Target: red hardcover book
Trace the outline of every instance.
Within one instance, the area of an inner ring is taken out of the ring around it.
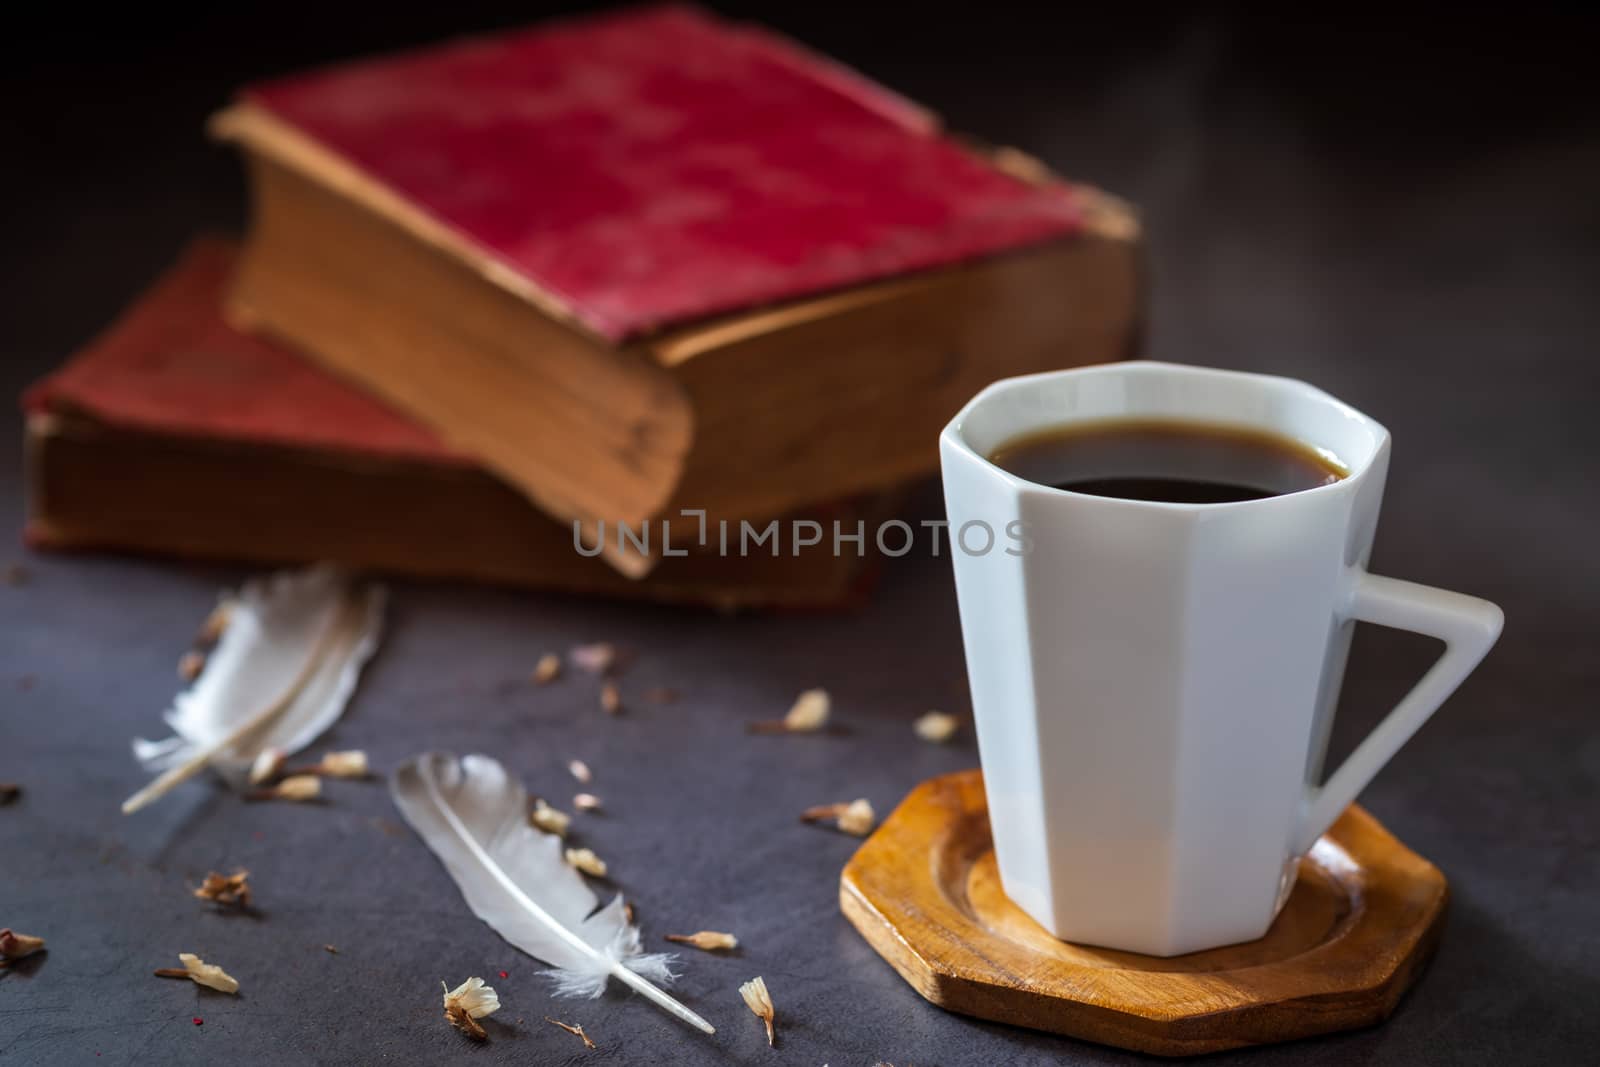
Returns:
[[[1116,202],[1003,154],[980,153],[943,134],[935,117],[866,79],[773,33],[671,5],[572,20],[339,65],[248,87],[212,127],[247,151],[256,215],[229,303],[237,322],[275,335],[368,388],[480,461],[551,514],[588,523],[695,522],[684,509],[731,520],[770,516],[932,472],[939,428],[975,391],[997,377],[1123,357],[1136,315],[1135,223]],[[617,566],[641,574],[653,561],[617,556]]]
[[[356,567],[733,608],[845,606],[858,600],[872,561],[855,554],[836,557],[829,551],[724,557],[705,553],[667,559],[646,579],[635,582],[575,550],[571,527],[537,512],[525,499],[407,418],[286,350],[228,327],[217,310],[236,256],[230,241],[198,240],[168,274],[66,365],[25,392],[31,506],[24,535],[35,547],[55,549],[114,548],[174,555],[273,563],[331,560]],[[832,504],[805,517],[828,524],[836,517],[847,526],[888,513],[891,498]]]
[[[1080,202],[1060,185],[1029,185],[939,134],[932,115],[866,79],[759,27],[725,23],[691,7],[664,6],[554,24],[301,74],[247,88],[242,98],[298,129],[559,303],[578,323],[614,342],[684,321],[951,264],[1072,234],[1081,224]]]

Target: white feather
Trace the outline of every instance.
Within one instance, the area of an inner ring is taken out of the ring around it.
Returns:
[[[485,756],[427,753],[396,770],[390,788],[398,809],[451,874],[473,912],[515,947],[551,965],[556,995],[598,997],[611,976],[617,977],[670,1012],[711,1034],[711,1024],[652,984],[671,980],[670,955],[641,953],[639,929],[627,921],[621,895],[597,910],[598,898],[579,873],[565,862],[561,839],[529,826],[527,794],[497,761]]]
[[[299,571],[283,572],[247,583],[233,600],[228,624],[193,685],[179,694],[163,717],[175,735],[162,741],[134,740],[134,754],[148,771],[172,768],[223,742],[223,746],[210,757],[210,764],[234,785],[243,785],[251,762],[260,751],[270,746],[292,753],[306,747],[340,717],[357,682],[362,667],[377,647],[385,599],[381,586],[356,587],[333,567],[318,566]],[[279,702],[283,706],[241,737],[227,741],[247,720]]]

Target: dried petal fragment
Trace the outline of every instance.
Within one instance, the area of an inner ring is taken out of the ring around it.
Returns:
[[[185,681],[192,681],[200,675],[204,668],[206,661],[206,656],[201,652],[194,650],[190,650],[180,657],[178,664],[177,671],[180,678]]]
[[[600,798],[593,794],[587,793],[579,793],[573,797],[574,807],[583,812],[595,812],[600,810],[602,805]]]
[[[367,777],[370,772],[367,754],[362,750],[347,750],[325,753],[316,769],[318,773],[330,777],[353,779]]]
[[[288,755],[281,749],[270,747],[262,750],[253,762],[249,774],[249,782],[254,785],[261,785],[275,780],[282,774]]]
[[[24,958],[43,949],[45,945],[45,939],[19,933],[8,927],[0,929],[0,964]]]
[[[866,836],[872,829],[875,822],[875,814],[869,801],[863,797],[848,803],[838,803],[816,806],[805,810],[801,815],[802,822],[816,822],[833,820],[837,828],[846,833],[856,836]]]
[[[240,868],[231,875],[226,876],[214,871],[208,873],[201,886],[195,889],[193,894],[196,898],[213,901],[219,904],[246,908],[250,905],[251,891],[247,881],[248,871]]]
[[[9,804],[19,798],[22,792],[22,788],[19,784],[6,782],[0,782],[0,806]]]
[[[237,994],[240,984],[218,965],[208,964],[192,953],[180,953],[179,958],[183,968],[164,968],[154,971],[155,975],[163,977],[182,977],[190,979],[197,984],[228,994]]]
[[[738,948],[738,939],[730,933],[711,931],[700,931],[690,935],[665,935],[665,940],[689,945],[703,951],[731,950]]]
[[[765,1025],[770,1047],[775,1046],[775,1013],[772,1001],[763,978],[759,976],[741,985],[739,991],[747,1006]]]
[[[321,781],[317,776],[308,774],[299,774],[285,778],[272,787],[257,790],[246,794],[246,799],[255,800],[267,800],[278,799],[299,802],[311,801],[319,798],[321,793]]]
[[[592,781],[592,773],[587,764],[580,760],[573,760],[569,763],[568,768],[573,777],[581,783],[587,784]]]
[[[486,1017],[501,1008],[496,989],[487,985],[482,977],[471,977],[453,990],[448,989],[447,983],[441,982],[441,986],[445,989],[444,999],[445,1007],[458,1007],[471,1017],[476,1019]]]
[[[646,690],[644,696],[647,701],[658,704],[671,704],[677,702],[681,694],[674,688],[663,686],[657,686]]]
[[[831,700],[827,691],[818,687],[802,692],[782,720],[757,722],[750,725],[751,732],[762,733],[797,733],[816,732],[822,730],[828,721],[831,709]]]
[[[592,674],[601,675],[610,673],[617,663],[617,649],[608,641],[576,646],[570,650],[569,657],[574,666]]]
[[[561,672],[561,659],[553,653],[547,653],[540,658],[532,673],[532,680],[537,685],[545,685],[557,679]]]
[[[534,808],[529,817],[531,825],[542,831],[564,837],[570,826],[571,816],[550,806],[541,798],[536,798]]]
[[[602,878],[606,876],[608,871],[607,864],[602,860],[589,848],[574,849],[569,847],[564,854],[566,862],[571,866],[589,875]]]
[[[914,724],[914,730],[917,736],[923,740],[934,743],[946,743],[953,737],[960,725],[958,716],[938,711],[929,711],[917,719]]]
[[[351,779],[362,779],[370,776],[370,765],[365,750],[346,750],[325,753],[321,760],[315,764],[291,768],[279,768],[278,773],[292,777],[305,776]]]
[[[831,708],[831,701],[826,689],[815,688],[802,692],[783,720],[787,729],[792,732],[809,732],[821,729],[827,722]]]
[[[452,1025],[478,1040],[483,1040],[488,1036],[477,1020],[494,1013],[501,1007],[496,991],[479,977],[471,977],[451,991],[446,983],[440,982],[445,991],[443,1000],[445,1017]]]
[[[218,602],[201,626],[196,636],[196,642],[203,645],[215,644],[219,640],[231,620],[231,616],[234,608],[234,600],[230,597],[223,597]]]
[[[859,837],[863,837],[870,833],[875,823],[875,814],[871,805],[864,797],[850,803],[838,817],[836,824],[841,831]]]
[[[319,798],[321,791],[321,782],[317,777],[306,775],[297,775],[285,779],[276,786],[277,798],[295,801],[305,801]]]
[[[0,573],[0,583],[9,586],[21,586],[28,582],[30,575],[28,568],[20,563],[13,562],[6,565]]]
[[[617,715],[622,709],[622,701],[620,692],[614,683],[607,682],[602,685],[600,693],[600,704],[603,711],[610,715]]]
[[[571,1025],[545,1016],[545,1021],[566,1031],[580,1038],[587,1049],[593,1050],[597,1047],[586,1033],[582,1025]]]

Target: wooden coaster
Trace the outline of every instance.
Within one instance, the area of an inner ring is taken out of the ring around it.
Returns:
[[[1181,1056],[1291,1039],[1374,1024],[1386,1018],[1418,974],[1439,939],[1448,892],[1442,872],[1404,847],[1364,810],[1353,805],[1301,861],[1297,885],[1267,935],[1257,941],[1167,959],[1072,944],[1055,939],[1005,897],[996,868],[981,775],[974,770],[928,780],[916,788],[848,862],[841,877],[841,909],[871,945],[926,999],[951,1011],[1160,1055]]]

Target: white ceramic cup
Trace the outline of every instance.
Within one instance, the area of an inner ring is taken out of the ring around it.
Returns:
[[[979,393],[941,435],[942,472],[973,709],[999,871],[1010,898],[1058,938],[1166,957],[1261,937],[1287,898],[1299,858],[1482,659],[1501,631],[1502,611],[1484,600],[1366,573],[1389,458],[1389,434],[1381,425],[1313,386],[1282,378],[1152,362],[1128,362],[1003,380]],[[1181,419],[1269,430],[1330,452],[1350,474],[1327,486],[1262,499],[1216,504],[1179,504],[1090,496],[1024,481],[986,458],[1016,436],[1055,426],[1127,418]],[[1446,642],[1441,659],[1320,787],[1323,758],[1353,627],[1358,620],[1426,634]]]

